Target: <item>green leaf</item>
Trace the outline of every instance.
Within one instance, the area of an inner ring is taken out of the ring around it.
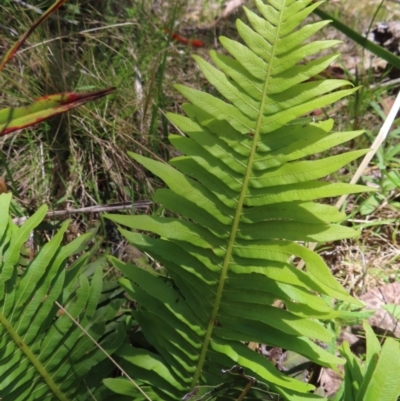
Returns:
[[[387,337],[382,348],[377,337],[368,323],[364,322],[363,325],[365,331],[367,352],[363,368],[361,361],[352,353],[348,344],[344,342],[341,347],[340,352],[346,359],[344,382],[340,390],[336,395],[335,400],[356,401],[370,401],[374,400],[395,401],[400,395],[400,385],[398,379],[400,349],[399,342]]]
[[[115,88],[108,88],[110,89],[101,90],[83,94],[75,93],[70,93],[56,94],[42,97],[36,100],[32,105],[16,108],[8,108],[0,110],[0,136],[34,125],[46,120],[51,117],[70,110],[87,102],[104,96],[112,92]]]
[[[382,308],[386,310],[388,312],[395,318],[398,320],[400,320],[400,306],[397,304],[384,304],[386,305],[382,305]]]
[[[374,363],[373,360],[378,357],[381,351],[381,346],[378,339],[372,329],[370,325],[365,321],[363,323],[363,327],[365,331],[366,340],[367,344],[367,350],[365,363],[366,369],[370,369],[370,365]]]
[[[344,379],[344,400],[356,400],[357,395],[363,382],[363,370],[361,366],[361,363],[351,351],[348,343],[344,342],[340,348],[340,354],[346,358],[345,372]]]
[[[11,202],[11,192],[10,194],[2,193],[4,194],[0,194],[0,245],[5,242],[4,237],[9,230],[7,230],[8,226],[10,223],[9,210]]]
[[[381,350],[381,346],[378,339],[372,329],[366,321],[363,322],[363,327],[365,331],[366,343],[367,351],[365,361],[364,377],[363,382],[357,394],[356,400],[361,401],[365,399],[365,394],[373,376],[375,373],[375,371]]]
[[[357,398],[357,400],[371,401],[376,400],[389,401],[396,400],[400,395],[400,383],[398,379],[398,374],[400,367],[400,346],[399,342],[391,338],[387,338],[380,353],[379,358],[373,371],[373,374],[366,376],[371,380],[366,381],[365,395],[361,398]]]

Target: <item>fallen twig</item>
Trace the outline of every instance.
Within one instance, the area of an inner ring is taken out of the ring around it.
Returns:
[[[54,211],[50,212],[46,214],[45,219],[50,219],[52,218],[65,216],[73,214],[80,214],[95,213],[116,211],[120,210],[135,209],[145,209],[152,205],[153,202],[148,200],[144,200],[142,201],[138,201],[133,203],[129,202],[112,205],[99,205],[82,208],[74,209],[69,209]],[[13,223],[19,226],[23,224],[29,217],[27,215],[22,217],[18,217],[13,219]]]

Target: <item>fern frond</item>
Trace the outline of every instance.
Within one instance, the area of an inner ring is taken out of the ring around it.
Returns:
[[[138,372],[135,377],[146,388],[158,394],[155,399],[177,399],[200,384],[218,385],[220,371],[238,365],[287,399],[302,400],[318,398],[309,394],[312,386],[285,376],[264,357],[246,347],[245,342],[257,342],[295,351],[320,364],[331,367],[344,362],[315,344],[315,340],[329,342],[332,335],[320,321],[339,316],[318,294],[358,304],[333,277],[321,257],[295,241],[329,241],[357,236],[358,230],[338,225],[346,217],[332,206],[316,203],[317,199],[367,191],[366,187],[320,180],[367,152],[363,150],[315,159],[307,159],[355,138],[363,132],[332,132],[333,121],[295,123],[296,119],[317,108],[324,107],[356,91],[347,80],[310,80],[325,69],[338,55],[330,55],[306,61],[307,57],[335,45],[337,41],[304,42],[326,23],[321,22],[294,29],[320,4],[305,0],[270,0],[268,6],[257,0],[256,5],[262,17],[245,8],[250,25],[237,21],[237,27],[244,44],[222,37],[220,42],[230,56],[210,52],[215,66],[196,56],[197,63],[206,78],[219,91],[219,97],[180,85],[176,88],[191,102],[182,107],[188,117],[169,113],[169,119],[186,137],[171,135],[169,140],[182,155],[173,159],[166,165],[136,154],[130,156],[164,181],[168,188],[157,190],[154,200],[172,211],[180,214],[182,219],[151,216],[107,216],[128,229],[120,230],[132,244],[148,253],[166,267],[170,280],[112,258],[112,263],[127,276],[120,281],[131,297],[139,303],[134,314],[148,341],[159,354],[146,353],[147,358],[131,360]],[[161,369],[151,372],[145,368],[150,359],[155,365],[162,363],[174,380],[166,380]],[[304,259],[306,271],[295,269],[294,258]],[[169,385],[151,386],[156,377],[160,382],[167,381]],[[157,238],[133,231],[146,231],[157,234]],[[276,308],[277,299],[285,304],[285,309]]]
[[[92,273],[82,274],[81,268],[88,262],[88,253],[82,256],[66,270],[65,266],[67,258],[77,253],[94,235],[84,234],[64,247],[60,245],[69,222],[63,223],[60,229],[27,266],[20,268],[19,263],[21,246],[26,242],[31,232],[42,220],[46,213],[46,207],[42,207],[20,227],[14,226],[9,215],[10,195],[3,193],[0,198],[0,289],[0,398],[4,401],[47,400],[86,400],[89,393],[95,394],[102,386],[101,379],[110,371],[111,363],[102,364],[103,372],[94,372],[99,364],[107,358],[104,354],[70,318],[79,319],[80,324],[95,340],[100,340],[102,347],[111,353],[119,347],[124,339],[125,333],[121,326],[112,327],[108,321],[114,318],[122,301],[106,302],[104,307],[98,306],[102,290],[102,268],[99,264]],[[57,307],[56,300],[63,305],[67,313]]]

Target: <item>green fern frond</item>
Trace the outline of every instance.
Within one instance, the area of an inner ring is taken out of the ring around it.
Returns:
[[[67,258],[77,253],[94,235],[84,234],[64,247],[60,245],[69,222],[63,223],[60,229],[55,235],[25,267],[20,268],[19,263],[21,246],[28,240],[31,232],[43,219],[46,213],[46,207],[42,207],[20,227],[15,226],[9,217],[10,195],[2,194],[0,199],[0,302],[0,399],[4,401],[47,400],[87,400],[90,393],[94,394],[102,388],[101,378],[106,376],[112,368],[104,354],[71,318],[77,319],[82,327],[96,340],[100,341],[102,347],[110,353],[117,349],[124,340],[125,332],[121,326],[114,327],[109,323],[115,316],[121,304],[122,300],[116,300],[99,307],[99,302],[102,290],[102,268],[99,264],[92,273],[82,274],[82,267],[87,264],[89,253],[85,254],[76,260],[67,270],[65,266]],[[55,304],[56,300],[66,309],[65,313]],[[102,362],[102,372],[95,371]]]
[[[306,61],[309,57],[338,43],[334,40],[303,43],[326,23],[320,22],[294,30],[320,3],[310,4],[312,0],[270,0],[268,5],[256,0],[256,5],[262,17],[245,8],[250,25],[237,21],[237,28],[244,44],[222,37],[220,42],[230,56],[210,52],[215,66],[196,56],[197,64],[207,79],[220,93],[220,98],[179,84],[176,88],[190,101],[182,107],[188,117],[169,113],[168,118],[186,137],[171,135],[170,141],[182,155],[173,159],[166,165],[131,152],[131,157],[163,180],[169,189],[159,189],[153,200],[181,215],[182,219],[151,216],[106,216],[132,230],[120,229],[130,243],[151,255],[166,267],[170,280],[112,258],[113,264],[127,276],[120,281],[130,296],[137,301],[138,307],[134,314],[147,340],[158,354],[142,351],[127,351],[120,356],[136,369],[135,378],[158,400],[178,400],[199,385],[219,385],[221,370],[240,364],[250,376],[268,384],[271,391],[291,400],[318,399],[309,394],[313,386],[293,379],[280,372],[263,356],[249,349],[245,342],[257,342],[295,351],[325,366],[333,367],[343,361],[317,345],[314,341],[330,342],[332,335],[319,320],[336,318],[338,314],[318,294],[358,304],[333,277],[321,257],[295,241],[329,241],[357,236],[358,230],[338,225],[346,217],[332,206],[316,203],[317,199],[367,191],[366,187],[320,180],[367,152],[362,150],[316,159],[306,159],[357,137],[363,132],[332,132],[333,121],[292,123],[299,117],[351,94],[357,89],[345,80],[311,80],[328,66],[339,55],[330,55]],[[304,259],[306,271],[299,271],[294,263],[295,258]],[[130,230],[146,231],[157,234],[156,238]],[[128,353],[137,353],[146,357],[129,358]],[[284,303],[285,310],[275,306],[278,300]],[[136,390],[131,387],[130,395],[135,398]],[[159,367],[152,372],[148,364]],[[115,389],[113,382],[108,380],[107,385]]]

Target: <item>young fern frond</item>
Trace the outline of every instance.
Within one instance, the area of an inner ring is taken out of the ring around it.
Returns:
[[[237,27],[244,44],[223,37],[219,40],[230,56],[210,52],[215,66],[196,56],[197,64],[209,82],[219,91],[221,98],[179,84],[176,88],[191,102],[182,106],[186,116],[168,114],[169,120],[188,136],[170,135],[170,142],[183,154],[166,165],[133,153],[131,157],[163,180],[168,188],[157,191],[153,200],[181,215],[182,219],[152,216],[107,216],[112,220],[132,229],[156,233],[158,238],[124,229],[120,230],[131,243],[157,259],[168,270],[169,280],[112,258],[113,264],[125,274],[121,283],[139,306],[134,314],[147,340],[158,354],[138,349],[130,349],[120,353],[155,400],[177,400],[198,385],[216,385],[221,381],[220,371],[239,364],[249,374],[289,400],[318,399],[308,393],[314,386],[289,378],[280,372],[263,356],[249,349],[245,342],[257,342],[295,351],[322,365],[332,367],[344,361],[315,344],[314,340],[329,342],[333,335],[318,321],[339,316],[318,294],[358,304],[333,277],[321,257],[295,241],[322,242],[357,236],[358,230],[338,225],[346,216],[330,205],[314,202],[318,199],[365,191],[366,187],[320,180],[368,151],[354,151],[315,160],[308,158],[357,137],[363,132],[332,132],[333,121],[293,123],[295,119],[353,93],[356,89],[347,81],[312,79],[326,68],[338,55],[330,55],[306,61],[307,57],[335,45],[338,41],[320,41],[304,44],[307,39],[327,23],[319,22],[294,30],[320,3],[310,4],[312,0],[270,0],[268,5],[256,0],[260,16],[245,8],[249,26],[238,20]],[[304,259],[306,271],[295,269],[294,258]],[[285,304],[285,309],[275,307],[277,299]],[[151,362],[157,369],[149,370]],[[130,396],[136,396],[133,387]]]

